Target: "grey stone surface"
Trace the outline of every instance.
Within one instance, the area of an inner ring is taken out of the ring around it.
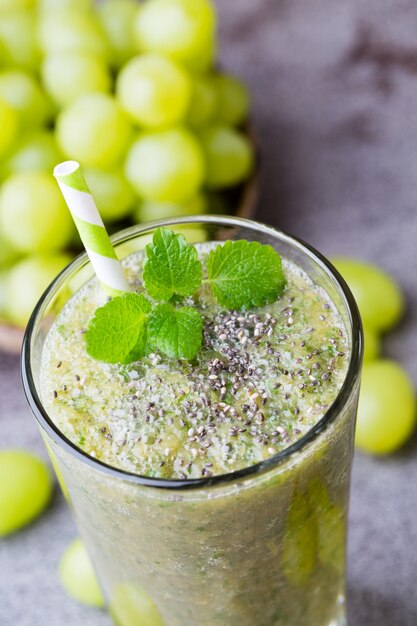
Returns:
[[[263,188],[258,217],[307,240],[328,255],[347,254],[374,261],[392,273],[404,288],[408,303],[407,319],[384,342],[385,353],[402,361],[417,383],[417,244],[417,4],[412,0],[263,0],[219,0],[223,64],[248,80],[254,95],[254,115],[262,149]],[[348,590],[349,626],[416,626],[417,614],[417,437],[404,450],[388,459],[377,460],[357,454],[354,464],[350,520]],[[110,626],[104,613],[82,609],[65,596],[59,587],[56,571],[58,556],[76,532],[62,497],[57,494],[47,514],[24,531],[0,543],[0,626]],[[0,447],[16,446],[29,448],[46,456],[20,387],[17,359],[0,354]]]

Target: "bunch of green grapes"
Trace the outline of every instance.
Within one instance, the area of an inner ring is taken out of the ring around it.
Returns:
[[[254,162],[254,149],[243,129],[248,118],[250,102],[248,90],[238,78],[215,70],[216,42],[216,14],[211,0],[108,0],[97,3],[90,0],[0,0],[0,269],[0,317],[23,327],[42,292],[77,250],[78,241],[67,210],[52,175],[53,166],[67,158],[79,161],[106,224],[113,230],[135,222],[186,214],[197,215],[225,205],[223,190],[238,187],[250,176]]]
[[[343,258],[335,258],[334,264],[348,284],[356,300],[362,318],[364,331],[364,363],[356,429],[356,445],[364,451],[374,454],[387,454],[395,451],[407,441],[415,429],[416,421],[416,401],[413,381],[401,365],[390,359],[380,358],[381,342],[381,334],[385,333],[397,324],[404,312],[404,298],[400,289],[390,276],[375,266],[351,259]]]

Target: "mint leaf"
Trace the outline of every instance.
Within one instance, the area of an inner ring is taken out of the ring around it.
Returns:
[[[196,309],[189,307],[183,307],[176,310],[171,304],[160,304],[154,310],[149,318],[148,329],[148,335],[149,343],[152,347],[161,351],[170,358],[187,359],[192,360],[201,348],[203,332],[203,321],[201,316]]]
[[[197,251],[194,246],[188,244],[184,236],[165,228],[158,228],[154,234],[152,243],[146,246],[147,259],[144,264],[143,279],[146,288],[150,296],[156,300],[169,301],[174,294],[182,296],[190,296],[197,290],[201,283],[202,277],[202,270]]]
[[[208,274],[208,279],[213,293],[220,305],[226,308],[235,310],[261,306],[275,301],[283,291],[286,281],[283,273],[280,255],[270,246],[261,244],[257,242],[248,242],[244,240],[234,241],[229,240],[223,245],[219,245],[210,252],[207,262]]]
[[[138,359],[145,354],[147,337],[147,325],[148,317],[152,307],[150,303],[143,294],[131,293],[126,293],[111,300],[95,311],[95,315],[90,322],[86,334],[87,351],[90,356],[98,360],[110,363],[128,363]]]

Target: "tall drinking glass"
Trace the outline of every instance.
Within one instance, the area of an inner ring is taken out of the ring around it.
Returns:
[[[57,473],[93,562],[115,623],[124,626],[338,626],[345,624],[345,557],[347,516],[355,418],[357,405],[362,354],[362,332],[357,307],[343,279],[322,256],[305,243],[261,224],[232,217],[205,216],[196,218],[179,218],[128,229],[115,236],[113,241],[120,259],[143,249],[158,226],[182,230],[190,241],[240,239],[270,244],[285,258],[299,265],[332,299],[346,328],[350,353],[347,375],[338,395],[321,420],[293,445],[260,463],[225,475],[189,480],[169,480],[140,476],[108,466],[79,449],[60,432],[43,406],[39,384],[41,353],[47,333],[66,301],[94,274],[85,253],[74,260],[49,287],[36,308],[27,329],[22,354],[22,369],[25,392],[50,453]]]

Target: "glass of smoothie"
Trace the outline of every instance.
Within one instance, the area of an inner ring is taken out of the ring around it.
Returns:
[[[28,325],[22,352],[23,383],[30,406],[37,420],[60,482],[96,570],[112,616],[117,626],[344,626],[346,532],[354,431],[362,356],[362,331],[357,307],[343,279],[321,255],[302,241],[259,223],[232,217],[203,216],[177,219],[134,227],[117,234],[112,240],[132,288],[141,292],[144,249],[160,225],[181,233],[196,246],[204,270],[208,252],[228,240],[247,240],[271,245],[281,254],[287,285],[278,302],[253,310],[227,311],[218,306],[204,285],[188,302],[204,315],[204,346],[193,362],[169,359],[155,352],[130,365],[100,363],[86,354],[85,330],[96,309],[107,302],[85,253],[77,258],[61,273],[42,297]]]

